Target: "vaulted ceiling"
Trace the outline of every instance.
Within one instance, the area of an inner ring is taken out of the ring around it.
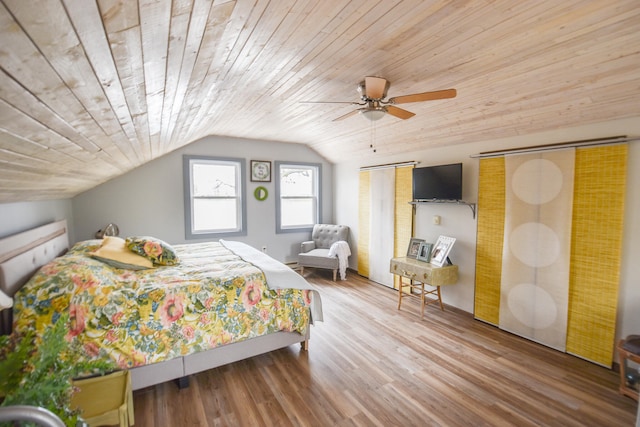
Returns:
[[[0,202],[68,198],[206,135],[220,135],[306,144],[334,163],[359,157],[383,158],[387,154],[504,137],[640,115],[640,2],[636,0],[467,0],[317,0],[0,0]],[[303,101],[360,101],[356,86],[366,76],[383,76],[391,82],[389,97],[452,88],[458,89],[456,98],[401,105],[417,115],[404,121],[388,114],[374,123],[359,115],[333,122],[359,106],[346,104],[311,104]],[[376,154],[369,147],[375,134]]]

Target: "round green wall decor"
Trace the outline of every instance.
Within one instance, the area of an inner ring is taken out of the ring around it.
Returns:
[[[256,188],[254,192],[254,196],[257,200],[262,201],[266,200],[268,196],[268,191],[264,186],[260,186]]]

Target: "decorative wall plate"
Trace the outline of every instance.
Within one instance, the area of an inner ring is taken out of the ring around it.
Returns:
[[[254,191],[254,197],[259,201],[263,201],[267,199],[268,195],[268,190],[263,186],[258,186]]]

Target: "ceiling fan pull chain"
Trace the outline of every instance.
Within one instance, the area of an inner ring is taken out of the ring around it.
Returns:
[[[371,139],[370,148],[372,149],[373,153],[377,153],[377,149],[375,147],[376,127],[376,121],[371,121],[370,123],[370,127]]]

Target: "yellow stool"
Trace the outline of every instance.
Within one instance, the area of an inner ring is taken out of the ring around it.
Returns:
[[[80,389],[72,395],[71,408],[80,410],[82,418],[90,427],[119,424],[120,427],[128,427],[134,425],[134,417],[133,398],[130,375],[129,371],[119,371],[106,375],[73,381],[73,386]]]

